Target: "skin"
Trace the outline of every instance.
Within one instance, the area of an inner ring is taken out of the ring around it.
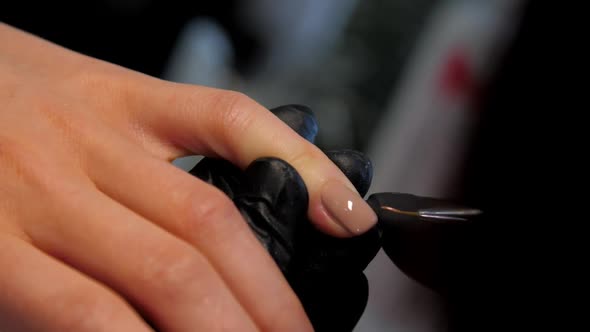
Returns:
[[[223,157],[244,168],[257,157],[272,156],[286,160],[300,172],[310,191],[309,216],[318,227],[331,234],[342,236],[342,230],[328,220],[318,198],[321,185],[330,178],[351,187],[348,181],[320,150],[300,137],[263,107],[240,93],[163,81],[76,53],[0,23],[0,227],[0,331],[151,331],[144,317],[161,331],[310,331],[311,326],[299,302],[271,258],[259,244],[230,200],[218,190],[173,166],[170,161],[181,156],[196,154]]]

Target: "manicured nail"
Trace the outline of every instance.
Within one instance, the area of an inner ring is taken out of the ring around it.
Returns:
[[[323,185],[321,192],[321,197],[322,203],[328,213],[336,223],[353,235],[358,235],[363,233],[375,225],[377,221],[377,217],[375,213],[365,201],[361,198],[357,192],[353,191],[341,183],[335,180],[330,180]]]

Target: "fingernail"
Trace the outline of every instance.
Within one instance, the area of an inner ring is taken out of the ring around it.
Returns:
[[[376,214],[364,200],[358,194],[347,187],[343,184],[335,180],[330,180],[323,185],[321,192],[321,197],[322,203],[330,216],[334,221],[353,235],[357,235],[363,233],[375,225],[377,218]]]

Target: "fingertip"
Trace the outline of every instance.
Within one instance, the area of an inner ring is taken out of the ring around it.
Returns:
[[[245,205],[266,206],[264,218],[269,220],[270,225],[281,226],[276,235],[289,242],[294,238],[299,220],[305,219],[309,202],[308,192],[302,178],[293,167],[281,159],[270,157],[264,157],[256,160],[248,166],[244,174],[244,184],[237,196],[237,204],[241,207]]]
[[[343,238],[356,236],[364,233],[376,224],[376,215],[359,194],[355,187],[336,165],[318,148],[312,145],[308,145],[303,149],[291,155],[295,156],[286,160],[297,170],[303,179],[309,194],[308,218],[316,228],[329,235]]]

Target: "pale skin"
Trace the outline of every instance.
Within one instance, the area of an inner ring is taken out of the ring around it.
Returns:
[[[244,168],[257,157],[278,156],[292,164],[301,174],[310,192],[308,216],[319,229],[336,236],[353,236],[331,219],[321,203],[320,193],[323,183],[336,181],[350,188],[350,183],[320,150],[300,137],[263,107],[240,93],[168,82],[82,55],[0,23],[0,331],[151,331],[143,316],[163,331],[308,331],[312,328],[297,298],[270,257],[253,235],[232,202],[218,190],[172,165],[170,161],[182,156],[196,154],[223,157]],[[361,233],[372,221],[358,227]]]

